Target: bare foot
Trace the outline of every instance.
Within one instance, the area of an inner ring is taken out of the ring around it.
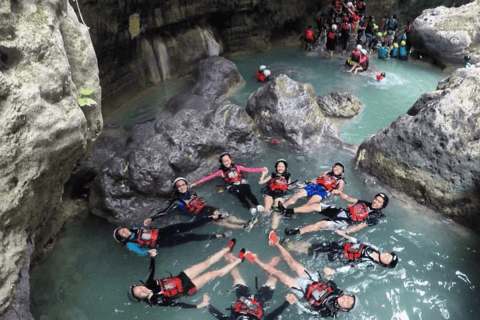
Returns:
[[[280,258],[279,257],[275,257],[267,264],[273,267],[277,265],[280,261]]]

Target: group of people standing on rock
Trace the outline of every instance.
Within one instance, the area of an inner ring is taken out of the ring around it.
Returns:
[[[287,249],[317,257],[324,256],[330,261],[342,261],[350,268],[373,265],[391,268],[396,266],[399,257],[394,253],[382,252],[373,246],[359,241],[348,235],[376,224],[386,216],[382,212],[390,200],[384,192],[378,193],[371,202],[356,199],[345,194],[344,166],[341,162],[334,163],[331,169],[303,184],[293,181],[285,159],[276,160],[272,174],[266,167],[249,168],[235,164],[229,153],[222,153],[219,158],[220,168],[215,172],[189,185],[186,179],[179,177],[173,181],[174,197],[169,206],[144,221],[144,226],[131,228],[115,228],[113,237],[128,249],[141,255],[150,255],[150,266],[147,280],[139,285],[132,285],[128,290],[128,296],[133,301],[146,303],[152,306],[176,306],[184,308],[206,308],[218,319],[247,320],[274,319],[290,305],[302,299],[319,317],[334,317],[340,312],[351,312],[359,302],[357,297],[338,288],[331,278],[336,271],[327,267],[320,273],[311,272],[293,258]],[[176,276],[155,279],[155,257],[159,248],[179,245],[187,242],[226,238],[232,236],[232,230],[218,234],[193,234],[188,231],[211,222],[232,229],[251,229],[261,215],[265,216],[272,215],[272,230],[268,236],[268,243],[279,250],[280,255],[293,272],[292,276],[275,268],[281,260],[277,257],[268,263],[261,261],[257,255],[246,249],[251,243],[245,243],[243,248],[234,256],[233,252],[236,242],[234,238],[223,248],[205,260],[182,271]],[[286,217],[315,211],[327,217],[316,223],[298,228],[287,228],[284,233],[289,236],[324,230],[331,230],[344,237],[346,241],[316,243],[280,241],[275,231],[282,216]],[[225,181],[225,189],[236,198],[254,217],[248,221],[230,215],[225,211],[208,205],[190,188],[220,176]],[[178,298],[192,295],[212,280],[231,274],[237,300],[227,316],[212,306],[209,295],[205,293],[201,302],[197,304],[179,303]],[[246,259],[256,264],[267,273],[267,281],[256,293],[252,295],[238,267]],[[269,313],[265,315],[265,304],[272,299],[277,280],[292,289],[285,297],[285,302]],[[174,224],[161,228],[151,228],[151,223],[170,214],[184,213],[194,218],[192,222]],[[264,186],[262,190],[264,203],[260,204],[245,177],[245,173],[261,173],[258,183]],[[334,194],[351,204],[345,208],[322,204],[322,200]],[[206,271],[224,257],[225,263],[222,268],[212,271]],[[299,200],[307,197],[308,201],[302,205],[291,208]],[[290,197],[286,197],[288,190],[298,190]]]

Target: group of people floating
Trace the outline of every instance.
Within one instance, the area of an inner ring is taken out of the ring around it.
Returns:
[[[207,308],[217,319],[247,320],[274,319],[290,305],[302,298],[319,317],[334,317],[340,312],[350,312],[358,303],[357,297],[338,288],[331,278],[336,270],[323,268],[323,275],[311,272],[293,258],[287,249],[315,256],[321,256],[331,261],[343,261],[350,267],[371,264],[394,269],[398,261],[396,253],[381,252],[370,244],[360,243],[349,235],[364,228],[375,225],[386,216],[382,212],[390,200],[384,192],[378,193],[371,202],[357,199],[345,194],[344,165],[339,162],[334,164],[331,169],[303,184],[293,181],[285,158],[275,161],[273,172],[269,174],[268,168],[249,168],[235,164],[229,153],[222,153],[219,158],[220,166],[219,170],[189,185],[186,179],[179,177],[173,183],[175,195],[169,206],[151,217],[144,220],[144,226],[132,228],[116,228],[113,234],[116,241],[140,255],[150,255],[150,267],[147,279],[140,285],[133,285],[127,290],[131,301],[144,302],[152,306],[176,306],[184,308]],[[252,229],[259,217],[272,215],[272,229],[268,237],[269,244],[277,248],[285,261],[293,272],[293,277],[275,268],[281,259],[277,257],[268,263],[261,261],[257,255],[243,248],[234,256],[235,239],[231,239],[228,245],[207,259],[184,270],[177,275],[159,279],[155,279],[155,257],[159,248],[175,246],[191,241],[200,241],[218,238],[222,239],[232,236],[232,230],[219,234],[195,234],[187,232],[210,222],[232,229]],[[318,222],[298,228],[287,228],[284,233],[288,236],[324,230],[331,230],[344,237],[347,241],[316,243],[280,241],[275,231],[282,216],[286,217],[309,212],[318,212],[328,217]],[[229,215],[226,211],[207,205],[191,188],[216,177],[223,178],[226,190],[238,199],[241,205],[250,211],[253,218],[248,221]],[[202,300],[198,305],[179,302],[179,298],[192,295],[209,282],[230,273],[233,280],[237,301],[227,316],[213,306],[207,293]],[[246,259],[256,264],[269,275],[264,285],[253,296],[237,267]],[[273,298],[275,285],[278,280],[293,291],[285,296],[285,302],[267,315],[264,311],[266,302]],[[173,224],[160,229],[150,228],[152,222],[167,215],[183,213],[194,218],[192,222]],[[244,178],[247,173],[261,173],[258,183],[264,186],[262,190],[264,201],[262,206]],[[336,195],[351,204],[345,208],[341,208],[321,202],[330,195]],[[227,264],[218,270],[206,271],[215,263],[223,258]],[[299,199],[309,197],[305,204],[291,208]],[[287,191],[297,189],[296,193],[288,199]]]

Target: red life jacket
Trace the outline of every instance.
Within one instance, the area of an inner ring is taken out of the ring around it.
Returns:
[[[256,77],[258,81],[263,82],[265,81],[266,77],[262,72],[258,71],[255,74]]]
[[[236,182],[242,181],[243,177],[241,172],[238,170],[236,166],[233,166],[223,171],[224,177],[225,182],[228,184],[233,184]]]
[[[138,231],[138,237],[137,241],[139,245],[150,247],[154,246],[158,237],[159,231],[158,229],[151,229],[139,228]]]
[[[358,2],[357,5],[357,7],[360,11],[362,9],[363,5],[363,3],[362,2]]]
[[[322,178],[318,177],[317,176],[316,183],[323,186],[328,191],[330,191],[337,187],[338,184],[340,179],[335,176],[335,175],[328,173]]]
[[[341,27],[343,31],[347,31],[349,28],[349,24],[346,22],[345,22],[341,24]]]
[[[359,63],[360,62],[360,58],[361,56],[359,51],[355,50],[352,53],[352,57],[351,59],[355,62]]]
[[[314,38],[314,31],[310,29],[306,29],[305,34],[305,39],[310,40],[312,40],[313,42]]]
[[[261,306],[257,301],[243,297],[240,297],[244,299],[238,299],[233,310],[234,312],[239,313],[248,314],[253,316],[258,319],[262,318],[263,310]],[[247,301],[251,302],[251,306],[247,305]]]
[[[341,2],[338,0],[334,2],[334,10],[338,12],[340,12],[341,8]]]
[[[332,292],[332,288],[328,286],[321,282],[315,282],[311,284],[310,285],[305,294],[305,298],[312,304],[315,306],[321,306],[322,304],[326,299]]]
[[[348,210],[349,210],[351,215],[351,219],[355,221],[362,221],[366,219],[368,217],[369,213],[368,206],[364,203],[357,203],[351,206],[348,206]]]
[[[271,178],[269,184],[269,188],[273,191],[279,190],[283,193],[286,193],[288,187],[288,183],[287,179],[283,176],[278,176]]]
[[[330,31],[327,36],[329,39],[334,39],[335,37],[335,33],[331,31]]]
[[[205,203],[199,198],[196,195],[192,195],[189,200],[182,200],[185,202],[187,210],[192,213],[197,214],[205,207]]]
[[[382,80],[384,77],[379,74],[377,75],[376,76],[377,80]]]
[[[194,294],[197,290],[195,286],[191,288],[188,292],[184,292],[183,289],[181,279],[177,277],[166,278],[158,279],[157,283],[161,289],[161,294],[168,298],[173,299],[179,298],[185,295],[190,295]]]
[[[361,244],[360,246],[355,246],[355,247],[350,243],[346,243],[344,247],[344,257],[350,260],[355,260],[359,258],[360,258],[362,252],[365,246],[365,244]]]

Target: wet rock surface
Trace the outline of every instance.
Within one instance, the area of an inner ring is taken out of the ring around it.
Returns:
[[[360,145],[357,154],[357,162],[360,167],[379,178],[383,182],[403,191],[421,203],[432,207],[478,232],[480,228],[476,214],[480,208],[480,203],[478,195],[480,166],[480,138],[479,109],[480,70],[476,69],[459,69],[449,77],[439,83],[436,91],[423,94],[407,113],[387,127],[374,134]]]
[[[363,105],[359,99],[355,96],[347,92],[334,92],[327,95],[317,96],[317,102],[323,114],[328,117],[350,118],[355,116],[359,114]]]

